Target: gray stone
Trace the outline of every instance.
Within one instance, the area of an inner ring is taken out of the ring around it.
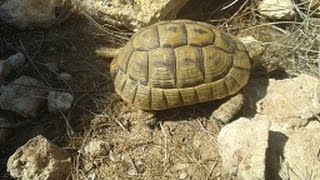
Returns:
[[[72,75],[70,75],[70,74],[65,72],[61,72],[59,75],[59,78],[63,79],[61,80],[70,81],[72,79]]]
[[[46,63],[45,65],[50,71],[54,72],[58,72],[59,70],[58,64],[55,62],[48,62],[50,63]]]
[[[35,1],[31,0],[9,0],[0,6],[0,18],[6,22],[13,25],[19,29],[23,29],[37,27],[47,27],[51,25],[56,20],[55,9],[55,0],[39,0]]]
[[[17,79],[11,83],[7,86],[5,86],[2,93],[0,97],[0,103],[1,109],[5,110],[9,110],[15,112],[24,117],[31,117],[35,116],[40,108],[42,103],[44,102],[45,98],[46,91],[40,87],[41,85],[39,81],[33,78],[26,76],[21,76],[21,77]]]
[[[48,108],[49,112],[55,112],[66,111],[70,109],[72,105],[74,98],[70,93],[61,92],[51,91],[50,91],[48,95]]]
[[[266,152],[268,145],[269,129],[270,125],[270,121],[267,119],[250,120],[245,118],[241,118],[223,127],[221,131],[218,136],[218,143],[220,154],[222,158],[222,162],[224,167],[228,174],[239,179],[246,180],[261,180],[265,179],[265,168]]]
[[[7,63],[11,65],[11,67],[15,70],[21,67],[26,63],[26,59],[23,53],[19,52],[16,53],[16,54],[9,56],[6,60]]]
[[[10,157],[7,163],[7,170],[10,174],[14,178],[22,180],[37,179],[46,179],[55,180],[66,179],[71,171],[72,162],[69,154],[66,150],[62,149],[49,141],[45,138],[43,136],[39,135],[30,140],[24,145],[17,149],[15,153]]]

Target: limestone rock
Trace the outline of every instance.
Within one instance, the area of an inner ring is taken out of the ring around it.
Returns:
[[[314,77],[303,74],[295,78],[280,80],[269,79],[269,84],[266,89],[266,94],[262,99],[257,102],[257,113],[254,119],[266,118],[270,119],[271,123],[270,130],[269,147],[267,151],[267,167],[266,171],[267,179],[292,179],[296,180],[301,179],[320,179],[320,163],[319,159],[320,135],[320,124],[317,120],[317,116],[320,112],[320,80]]]
[[[218,136],[218,143],[220,154],[222,158],[222,162],[225,169],[231,176],[244,180],[261,180],[265,179],[265,168],[266,152],[268,145],[268,141],[270,122],[268,119],[250,120],[245,118],[241,118],[223,127],[221,131]]]
[[[269,19],[278,20],[292,20],[295,16],[294,6],[293,1],[289,0],[262,0],[259,5],[258,8],[259,13],[269,18]]]
[[[23,180],[36,179],[48,179],[55,180],[66,179],[71,170],[71,164],[72,166],[71,158],[68,152],[64,150],[53,144],[45,138],[43,136],[39,135],[30,140],[24,145],[17,149],[15,153],[10,157],[7,163],[7,170],[14,178]]]
[[[70,93],[58,92],[54,91],[50,91],[48,95],[48,108],[49,112],[55,112],[66,111],[70,109],[73,102],[74,98]]]
[[[314,77],[307,75],[303,74],[295,78],[280,80],[270,79],[269,84],[266,91],[266,96],[262,99],[257,102],[257,111],[259,114],[267,116],[272,122],[271,128],[272,130],[287,129],[297,128],[303,126],[304,126],[308,123],[309,119],[320,113],[320,80]]]
[[[298,129],[292,129],[280,131],[271,131],[270,136],[269,147],[267,155],[268,159],[266,173],[269,179],[273,179],[277,180],[284,179],[296,180],[305,179],[320,179],[320,163],[319,159],[320,135],[320,123],[316,121],[311,121],[306,127]]]
[[[0,8],[0,18],[6,22],[11,24],[15,26],[20,29],[23,29],[37,27],[47,27],[51,25],[55,21],[56,17],[55,12],[55,0],[10,0],[2,4]]]
[[[139,29],[141,27],[152,24],[160,20],[167,19],[174,19],[176,15],[179,11],[189,0],[140,0],[131,1],[115,0],[110,0],[106,2],[92,0],[82,1],[80,5],[82,9],[83,9],[91,15],[96,16],[103,20],[107,21],[115,25],[121,25],[133,30]],[[98,14],[96,12],[102,12]]]
[[[24,117],[31,117],[35,116],[40,108],[41,104],[44,102],[45,96],[45,91],[38,86],[40,86],[40,82],[33,78],[26,76],[21,76],[21,77],[17,79],[7,86],[5,86],[3,91],[0,97],[0,103],[1,109],[5,110],[9,110],[15,112]]]

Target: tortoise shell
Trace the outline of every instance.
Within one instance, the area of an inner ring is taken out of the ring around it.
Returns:
[[[119,55],[113,62],[111,66],[111,73],[114,79],[115,87],[116,92],[121,96],[123,100],[134,105],[143,110],[160,110],[189,105],[220,99],[235,94],[247,83],[250,74],[251,64],[248,54],[243,44],[233,36],[223,32],[215,28],[211,25],[204,23],[186,20],[175,20],[161,22],[142,29],[133,36],[121,50]]]

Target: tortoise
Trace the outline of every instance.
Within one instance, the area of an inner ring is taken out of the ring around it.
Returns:
[[[163,21],[144,28],[140,30],[127,42],[125,46],[117,51],[113,51],[104,49],[97,50],[97,54],[104,56],[116,56],[113,61],[110,67],[111,75],[114,80],[115,91],[120,95],[123,100],[143,110],[162,110],[196,104],[224,98],[238,93],[247,83],[250,76],[250,70],[256,62],[250,58],[245,46],[235,37],[218,29],[211,25],[206,23],[188,20],[174,20],[170,21]]]

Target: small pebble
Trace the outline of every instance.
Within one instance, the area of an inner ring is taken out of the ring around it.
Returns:
[[[70,109],[73,102],[74,98],[70,93],[58,92],[54,91],[50,91],[47,98],[48,100],[48,108],[49,112],[53,112],[66,111]]]
[[[6,60],[12,67],[15,70],[21,67],[26,63],[26,59],[23,53],[19,52],[16,53],[16,54],[9,56]]]
[[[59,77],[64,80],[67,81],[71,80],[72,79],[72,75],[69,74],[65,72],[63,72],[59,74]]]

